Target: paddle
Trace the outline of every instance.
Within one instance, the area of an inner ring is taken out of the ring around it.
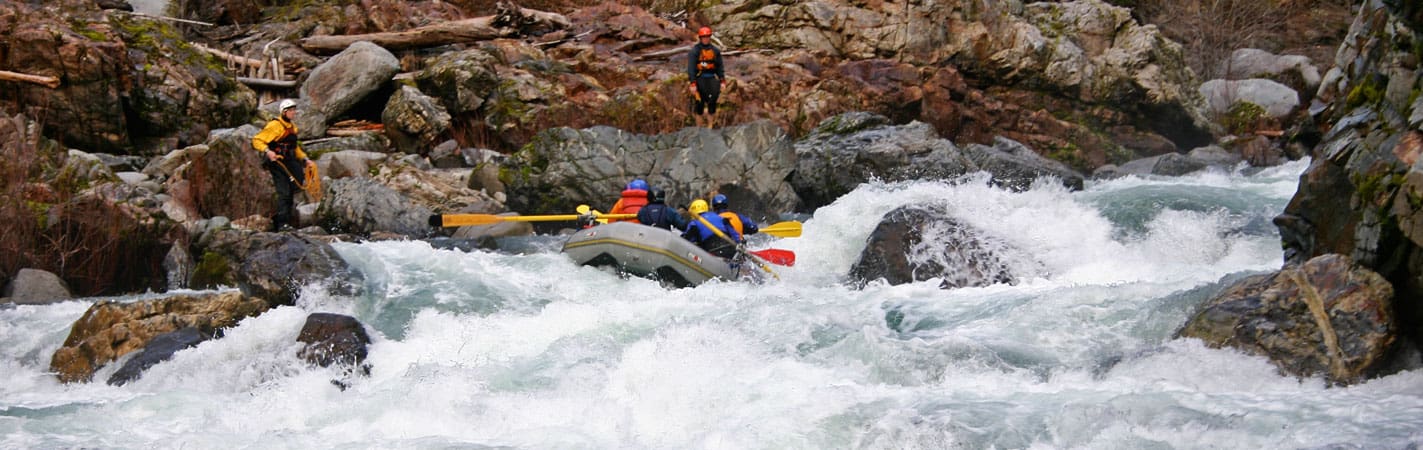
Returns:
[[[787,221],[770,225],[759,229],[761,233],[769,234],[777,237],[790,238],[800,237],[802,234],[802,223],[797,221]]]
[[[793,251],[773,248],[755,251],[748,252],[759,257],[772,264],[787,266],[794,266],[796,257]]]
[[[778,280],[781,278],[766,264],[764,259],[753,253],[748,252],[743,244],[735,241],[728,236],[718,228],[714,226],[699,214],[693,214],[694,218],[699,221],[702,226],[713,232],[714,235],[735,246],[737,251],[747,255],[751,261],[757,264],[757,266]]]
[[[579,219],[579,214],[547,215],[519,216],[502,216],[490,214],[448,214],[438,215],[429,216],[429,224],[434,227],[452,227],[478,225],[486,225],[504,222],[531,222],[554,221],[575,221]],[[629,219],[636,218],[636,214],[598,214],[597,218],[616,219]]]

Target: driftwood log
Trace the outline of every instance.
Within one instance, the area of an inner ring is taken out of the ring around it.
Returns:
[[[60,79],[53,76],[48,76],[34,75],[10,71],[0,70],[0,80],[11,81],[18,81],[32,83],[42,85],[52,89],[57,88],[60,84]]]
[[[499,2],[495,15],[440,23],[397,32],[382,32],[352,35],[312,36],[301,40],[300,44],[305,50],[316,53],[336,53],[358,41],[368,41],[390,50],[401,50],[431,47],[443,45],[469,43],[511,36],[538,34],[571,27],[571,22],[561,14],[522,8],[507,2]]]

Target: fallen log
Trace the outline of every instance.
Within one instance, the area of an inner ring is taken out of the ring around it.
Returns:
[[[248,66],[254,68],[258,68],[263,64],[260,60],[244,57],[208,47],[201,44],[196,43],[192,45],[198,49],[224,60],[235,64]]]
[[[0,70],[0,80],[11,81],[18,81],[32,83],[42,85],[52,89],[57,88],[60,84],[60,79],[53,76],[46,76],[34,75],[10,71]]]
[[[307,51],[319,53],[336,53],[358,41],[369,41],[388,50],[407,50],[453,44],[463,44],[512,36],[539,30],[551,30],[571,27],[571,22],[560,14],[523,8],[501,1],[495,15],[445,22],[397,32],[383,32],[349,35],[311,36],[300,41],[301,47]]]
[[[293,80],[276,80],[263,78],[243,77],[237,77],[237,81],[251,87],[258,87],[272,89],[285,89],[297,87],[297,81]]]

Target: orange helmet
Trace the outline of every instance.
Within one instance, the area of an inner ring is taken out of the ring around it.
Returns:
[[[710,37],[712,34],[712,30],[708,27],[701,27],[698,32],[698,37]]]

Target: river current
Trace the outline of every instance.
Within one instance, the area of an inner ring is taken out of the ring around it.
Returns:
[[[1274,168],[1093,182],[1077,193],[1045,181],[1020,194],[993,187],[983,178],[866,184],[805,219],[803,238],[755,240],[753,247],[794,250],[797,266],[773,268],[782,279],[759,285],[723,281],[677,290],[576,265],[558,253],[558,237],[525,239],[520,253],[462,252],[419,241],[334,244],[337,251],[365,275],[365,293],[343,298],[309,285],[296,306],[281,307],[239,323],[223,337],[184,351],[122,388],[97,383],[62,385],[47,373],[50,357],[94,299],[0,309],[0,448],[519,448],[774,449],[797,448],[1405,448],[1423,443],[1423,371],[1409,371],[1346,387],[1281,375],[1265,359],[1172,336],[1201,303],[1234,279],[1280,267],[1279,235],[1270,221],[1288,203],[1307,161]],[[845,276],[883,213],[908,204],[943,204],[954,218],[983,231],[1018,279],[1013,283],[942,291],[937,279],[897,286],[847,283]],[[372,333],[369,377],[307,366],[298,359],[295,337],[311,311],[355,315]],[[119,366],[113,363],[94,376],[103,381]],[[344,392],[330,381],[346,380]]]

